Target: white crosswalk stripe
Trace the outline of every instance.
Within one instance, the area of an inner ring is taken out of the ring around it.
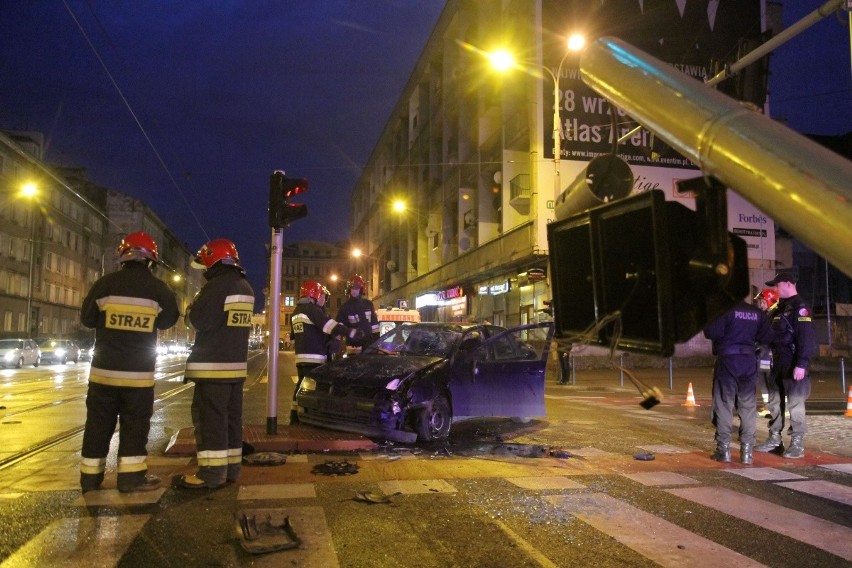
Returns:
[[[711,508],[791,538],[822,549],[852,562],[852,529],[788,508],[724,488],[699,487],[670,489],[665,491],[674,495]]]
[[[680,568],[684,566],[714,568],[721,566],[758,567],[763,565],[727,548],[627,503],[601,493],[592,494],[560,495],[546,497],[545,501],[564,510],[651,560],[665,567]]]
[[[785,487],[793,490],[802,492],[852,506],[852,487],[841,485],[827,481],[821,480],[810,480],[806,481],[799,481],[778,483],[777,485]]]

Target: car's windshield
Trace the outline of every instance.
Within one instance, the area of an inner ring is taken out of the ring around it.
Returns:
[[[61,345],[62,342],[58,340],[54,339],[43,339],[36,342],[42,347],[52,347]]]
[[[419,355],[445,357],[449,357],[461,337],[461,333],[450,329],[427,326],[416,326],[402,325],[382,337],[365,350],[365,352],[379,352],[403,355]]]
[[[20,347],[22,342],[20,340],[16,340],[0,340],[0,349],[12,349]]]

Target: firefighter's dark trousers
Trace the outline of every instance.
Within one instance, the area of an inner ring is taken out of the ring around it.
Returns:
[[[732,438],[734,405],[736,405],[740,421],[739,438],[741,443],[753,444],[755,440],[756,412],[757,361],[753,354],[718,355],[714,370],[713,395],[713,422],[716,427],[716,442],[730,443]]]
[[[192,419],[194,426],[199,470],[196,475],[206,483],[208,487],[218,487],[228,480],[236,481],[240,474],[242,454],[242,423],[244,378],[234,382],[226,382],[204,379],[195,381],[195,387],[191,409]]]
[[[106,461],[111,440],[118,422],[119,429],[117,484],[120,488],[131,489],[143,481],[147,472],[146,458],[147,454],[146,446],[153,412],[154,387],[121,387],[90,383],[86,401],[87,413],[82,448],[81,475],[81,488],[85,491],[97,489],[103,481]]]

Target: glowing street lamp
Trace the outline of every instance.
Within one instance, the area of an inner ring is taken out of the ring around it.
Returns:
[[[21,195],[33,202],[29,210],[30,224],[30,250],[26,317],[26,328],[28,336],[32,334],[32,312],[33,290],[34,265],[35,255],[35,225],[36,221],[35,214],[35,201],[38,196],[38,187],[36,183],[32,182],[27,182],[20,188]]]
[[[562,57],[555,74],[549,67],[525,60],[519,65],[511,53],[504,50],[500,50],[486,54],[495,69],[502,72],[515,68],[523,69],[523,65],[534,64],[548,74],[553,82],[553,95],[554,99],[553,112],[553,140],[556,195],[561,192],[560,173],[561,141],[562,127],[560,117],[560,103],[559,98],[560,92],[559,83],[564,63],[569,55],[582,49],[585,44],[584,36],[577,34],[571,34],[566,41],[567,50]]]

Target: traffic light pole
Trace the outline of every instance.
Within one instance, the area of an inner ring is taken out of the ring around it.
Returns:
[[[280,301],[281,279],[281,267],[283,244],[283,229],[272,228],[271,241],[270,268],[270,303],[269,308],[270,312],[269,323],[270,321],[268,354],[267,434],[273,435],[277,433],[277,414],[278,360],[280,337]]]

